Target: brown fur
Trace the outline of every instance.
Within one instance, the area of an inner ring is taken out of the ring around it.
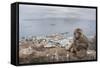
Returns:
[[[78,58],[84,58],[86,55],[88,47],[88,41],[87,37],[83,34],[81,29],[79,28],[77,28],[74,33],[74,40],[72,41],[74,41],[71,48],[70,49],[70,50],[73,54],[75,56]]]

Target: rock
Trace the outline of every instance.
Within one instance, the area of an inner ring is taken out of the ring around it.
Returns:
[[[90,42],[89,49],[92,50],[96,50],[96,37],[92,37],[90,38]]]
[[[19,50],[19,58],[25,58],[29,55],[33,53],[33,50],[31,46],[30,46],[26,48],[24,48]]]
[[[60,40],[64,38],[64,36],[60,34],[53,34],[49,36],[46,37],[52,40],[56,40],[54,41]]]
[[[88,59],[92,59],[90,60],[96,59],[96,51],[94,50],[88,50],[87,53]]]

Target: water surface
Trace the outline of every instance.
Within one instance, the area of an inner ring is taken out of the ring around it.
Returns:
[[[20,5],[19,8],[19,32],[20,30],[19,34],[20,38],[23,37],[38,36],[44,35],[43,36],[52,34],[57,33],[63,33],[68,32],[68,34],[66,35],[71,36],[73,35],[73,31],[77,28],[81,28],[87,36],[88,35],[95,35],[96,21],[95,17],[96,15],[96,11],[95,9],[87,8],[83,8],[67,7],[58,7],[46,6],[42,6],[26,5]]]

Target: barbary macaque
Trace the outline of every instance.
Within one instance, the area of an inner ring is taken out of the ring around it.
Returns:
[[[84,35],[82,29],[78,28],[74,31],[74,36],[73,43],[70,49],[70,50],[73,54],[75,56],[80,59],[86,57],[87,55],[87,50],[89,45],[87,37]]]

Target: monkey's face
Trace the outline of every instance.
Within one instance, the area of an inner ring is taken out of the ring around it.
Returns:
[[[74,34],[74,38],[77,39],[79,39],[81,36],[81,32],[76,31]]]
[[[79,39],[80,38],[82,34],[82,30],[79,28],[77,28],[74,33],[74,37],[75,39]]]

